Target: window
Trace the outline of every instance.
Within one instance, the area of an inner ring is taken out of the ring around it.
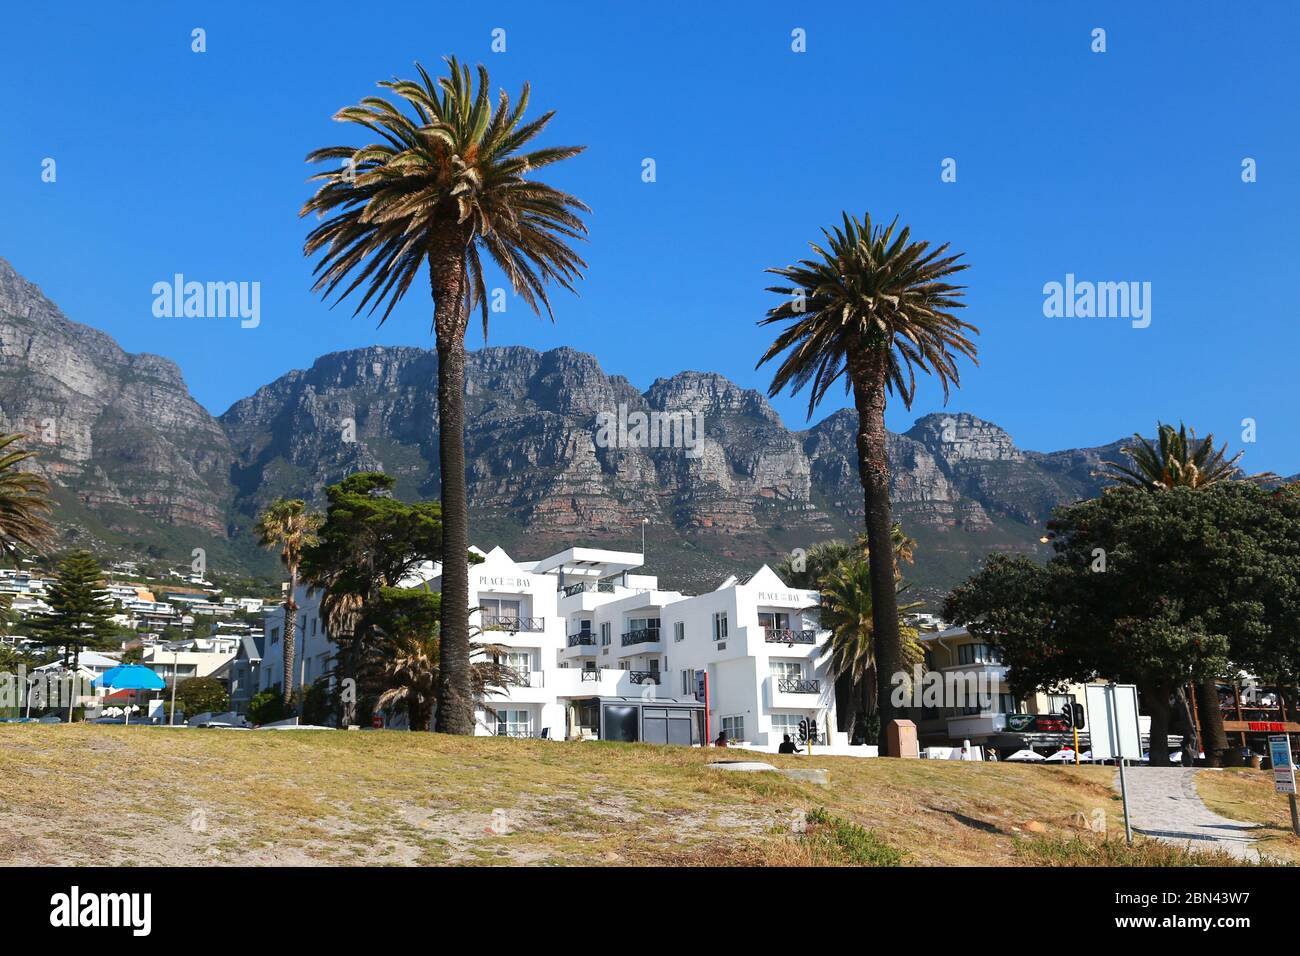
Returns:
[[[696,673],[694,669],[683,669],[681,673],[682,675],[682,694],[685,696],[694,695],[696,691]]]
[[[799,714],[777,713],[772,715],[772,733],[778,741],[782,735],[788,734],[792,741],[798,741],[798,735],[799,723],[802,718]]]
[[[502,656],[501,663],[512,670],[524,681],[528,681],[532,670],[532,654],[527,651],[508,651]]]
[[[726,612],[715,612],[713,615],[713,639],[716,641],[725,640],[728,635],[728,622]]]
[[[1002,660],[1001,655],[1001,649],[988,644],[965,644],[958,647],[958,662],[963,665],[976,664],[1000,664]]]
[[[601,646],[609,646],[611,642],[611,624],[608,622],[603,622],[600,626],[600,630]]]
[[[789,614],[786,612],[758,612],[758,619],[760,626],[765,630],[785,630],[790,627],[789,620]]]
[[[684,622],[675,622],[673,626],[674,634],[674,642],[680,642],[684,641]]]
[[[1048,713],[1055,714],[1061,714],[1067,705],[1073,704],[1075,700],[1073,695],[1048,695],[1049,706],[1048,707]]]
[[[317,633],[318,618],[314,617],[311,620],[311,635],[315,636]]]
[[[274,644],[278,643],[280,636],[280,627],[272,627],[270,634],[270,643]]]
[[[722,731],[729,742],[734,741],[742,741],[746,739],[744,731],[744,721],[743,716],[724,716],[722,719]]]
[[[521,611],[521,605],[519,599],[503,599],[487,598],[480,601],[482,620],[482,626],[486,627],[509,623],[517,624]]]
[[[1004,714],[1015,714],[1019,712],[1019,704],[1014,694],[1004,693],[999,695],[998,706],[997,712]]]
[[[795,661],[772,659],[770,663],[770,672],[772,677],[778,680],[784,679],[803,680],[803,667],[801,662]]]
[[[526,737],[531,736],[531,714],[526,710],[505,709],[497,711],[497,736]]]

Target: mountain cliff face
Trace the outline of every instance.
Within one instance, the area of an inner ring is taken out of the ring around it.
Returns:
[[[127,355],[108,335],[68,320],[42,293],[0,258],[0,428],[33,436],[29,446],[41,451],[35,467],[60,486],[68,499],[103,517],[110,528],[131,533],[157,524],[194,528],[224,537],[229,500],[230,444],[217,422],[191,398],[175,363],[156,355]]]
[[[657,380],[643,392],[602,370],[594,357],[566,347],[543,353],[520,347],[485,348],[468,356],[466,450],[473,537],[529,558],[580,541],[638,547],[644,528],[651,565],[670,586],[699,587],[831,537],[852,538],[863,525],[863,496],[857,473],[855,412],[839,410],[802,433],[788,430],[763,396],[714,373],[690,371]],[[59,485],[61,521],[72,539],[149,549],[186,561],[197,533],[230,544],[222,559],[247,566],[256,561],[248,532],[260,508],[277,496],[303,497],[320,504],[324,487],[357,470],[379,469],[396,476],[403,497],[436,497],[438,490],[437,358],[432,349],[376,347],[324,355],[309,368],[284,375],[214,419],[190,397],[175,365],[159,356],[126,354],[105,334],[72,322],[0,259],[0,427],[28,433],[42,453],[38,467]],[[999,549],[1046,553],[1037,541],[1054,505],[1097,494],[1100,462],[1119,455],[1118,445],[1045,453],[1020,450],[1001,428],[963,412],[926,415],[905,433],[889,435],[895,514],[919,543],[917,564],[907,572],[922,594],[937,594],[970,573],[984,555]]]

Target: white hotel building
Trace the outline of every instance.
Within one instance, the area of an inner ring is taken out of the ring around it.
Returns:
[[[815,719],[822,744],[847,746],[846,735],[835,730],[834,682],[823,659],[827,633],[818,627],[818,592],[787,587],[766,565],[744,583],[730,578],[714,591],[694,596],[659,589],[656,576],[641,574],[642,554],[575,547],[540,560],[517,562],[497,547],[470,568],[470,605],[479,610],[470,620],[482,630],[475,639],[506,647],[504,660],[527,681],[483,702],[476,715],[478,734],[578,739],[610,739],[689,744],[715,739],[721,730],[730,739],[773,751],[787,732],[794,737],[801,719]],[[300,588],[298,632],[306,673],[293,675],[295,685],[330,673],[333,650],[319,618],[319,593]],[[268,608],[261,685],[266,689],[282,681],[282,608]],[[408,585],[427,579],[436,590],[440,585],[440,566],[428,565]]]

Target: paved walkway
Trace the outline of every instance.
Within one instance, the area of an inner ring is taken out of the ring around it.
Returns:
[[[1208,809],[1196,790],[1196,774],[1204,771],[1194,768],[1172,768],[1126,767],[1131,825],[1135,832],[1196,849],[1220,849],[1242,859],[1259,860],[1250,831],[1258,824],[1244,823],[1219,816]],[[1114,787],[1119,790],[1119,771],[1115,773]]]

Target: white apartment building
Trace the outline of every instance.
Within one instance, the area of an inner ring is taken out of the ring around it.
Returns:
[[[693,596],[659,589],[656,576],[636,573],[644,561],[639,553],[575,547],[536,561],[516,561],[496,547],[469,569],[470,600],[477,642],[498,645],[501,657],[524,681],[484,701],[475,714],[478,734],[576,739],[611,739],[690,744],[715,739],[721,731],[732,741],[772,750],[806,718],[817,722],[820,743],[846,747],[846,735],[835,731],[834,687],[823,658],[827,633],[817,626],[818,593],[788,587],[766,566],[745,582],[730,580],[708,594]],[[299,662],[294,687],[331,672],[334,647],[319,618],[320,593],[304,586],[297,593]],[[283,680],[282,646],[283,608],[267,608],[260,682],[264,690]],[[404,585],[427,581],[435,590],[441,587],[441,567],[427,564]]]

